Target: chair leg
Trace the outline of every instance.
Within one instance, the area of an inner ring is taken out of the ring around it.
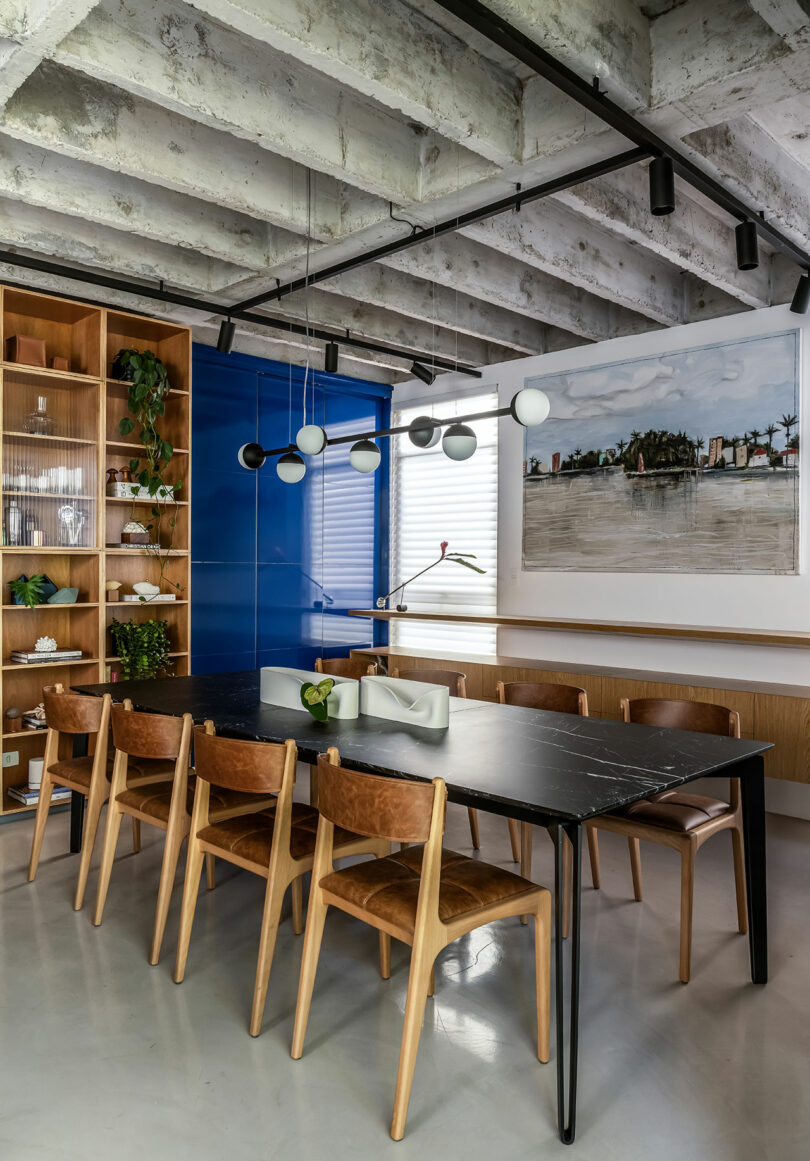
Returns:
[[[35,820],[34,832],[28,870],[28,882],[33,881],[37,871],[51,800],[53,784],[52,779],[48,771],[44,771],[43,773]]]
[[[390,1134],[392,1139],[401,1140],[404,1135],[405,1126],[424,1012],[433,969],[433,958],[426,952],[416,946],[412,953],[394,1104]]]
[[[297,1060],[302,1056],[308,1021],[314,984],[328,905],[324,902],[320,891],[315,887],[310,892],[308,903],[307,918],[300,972],[291,1053],[292,1058]]]
[[[268,988],[285,887],[278,884],[272,876],[268,879],[263,914],[255,983],[249,1029],[250,1035],[254,1037],[260,1035]]]
[[[741,826],[737,825],[731,830],[737,910],[738,926],[739,933],[747,933],[748,929],[746,888],[744,862],[744,850]]]
[[[563,835],[563,894],[562,907],[563,911],[562,922],[562,936],[565,940],[569,937],[572,907],[573,850],[573,846],[567,835]]]
[[[532,825],[522,821],[520,825],[521,852],[520,867],[520,873],[523,878],[531,880],[533,838]],[[529,915],[521,915],[520,920],[521,924],[526,925],[529,919]]]
[[[293,881],[291,885],[292,907],[292,921],[294,934],[299,935],[304,931],[303,918],[303,877],[299,875]]]
[[[517,820],[513,819],[508,819],[508,826],[512,857],[513,861],[517,863],[520,861],[520,848],[519,829]]]
[[[537,1008],[537,1049],[538,1059],[543,1063],[548,1062],[550,1055],[550,957],[551,897],[546,893],[542,898],[534,916],[535,936],[536,1002]]]
[[[642,878],[640,844],[640,840],[632,837],[628,837],[628,843],[630,856],[631,868],[635,901],[642,902]]]
[[[689,841],[682,847],[681,900],[680,961],[680,978],[682,983],[688,983],[690,979],[693,907],[695,858],[697,849],[695,842]]]
[[[391,938],[389,934],[379,930],[380,973],[381,978],[387,981],[390,977],[391,953]]]
[[[101,810],[104,800],[103,794],[96,793],[88,796],[86,806],[83,829],[82,843],[79,866],[79,872],[73,906],[76,911],[80,910],[83,904],[92,855],[96,837]]]
[[[118,808],[115,801],[111,795],[108,805],[104,844],[97,888],[96,905],[93,921],[94,926],[99,926],[102,920],[120,828],[123,813]]]
[[[468,806],[468,816],[472,845],[475,851],[480,849],[479,827],[477,810]]]
[[[206,878],[206,885],[208,890],[214,890],[216,886],[216,866],[215,857],[211,852],[206,852],[205,858]]]
[[[599,889],[601,884],[600,871],[600,861],[598,837],[598,832],[596,827],[586,825],[585,829],[587,838],[590,866],[591,870],[592,884],[594,889]]]
[[[428,997],[433,998],[435,994],[435,960],[431,969],[428,988]]]
[[[139,853],[141,850],[141,823],[140,819],[133,817],[132,820],[132,847],[134,853]]]
[[[187,817],[170,820],[166,834],[156,909],[153,937],[149,958],[149,963],[154,966],[158,963],[172,894],[181,847],[187,832]]]
[[[173,978],[175,983],[181,983],[184,978],[193,923],[196,907],[203,862],[203,854],[199,842],[190,835],[188,843],[187,857],[174,973]]]

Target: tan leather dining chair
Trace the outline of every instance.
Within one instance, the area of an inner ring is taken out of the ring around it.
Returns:
[[[165,839],[149,963],[158,964],[181,845],[189,832],[193,797],[193,781],[189,771],[192,720],[189,714],[178,717],[134,711],[129,699],[111,709],[112,730],[115,750],[105,835],[93,922],[96,927],[101,924],[110,881],[121,820],[126,815],[164,831]],[[217,819],[271,805],[272,799],[267,795],[243,796],[223,789],[211,803],[211,815]],[[162,770],[162,781],[144,782],[140,777],[130,777],[130,761],[136,770],[143,765],[145,758],[158,773]],[[208,886],[214,886],[212,857],[208,867]]]
[[[728,802],[678,789],[666,791],[635,803],[619,811],[599,818],[586,826],[593,833],[600,829],[628,836],[635,900],[642,901],[640,840],[651,841],[680,851],[681,860],[680,980],[685,984],[690,980],[695,861],[697,851],[709,838],[723,830],[731,830],[739,933],[747,933],[747,911],[739,779],[731,777]],[[738,712],[716,704],[682,699],[622,699],[620,706],[622,721],[659,727],[740,737],[740,717]]]
[[[537,682],[508,682],[498,681],[496,685],[496,699],[497,703],[589,717],[587,693],[583,688],[564,684]],[[563,837],[563,937],[567,939],[570,927],[572,888],[573,849],[568,836]],[[533,835],[533,825],[520,822],[520,874],[527,879],[531,879]],[[594,835],[587,830],[590,862],[594,886],[599,886],[598,846]],[[517,821],[509,819],[510,837],[517,832]],[[527,922],[525,915],[521,921]]]
[[[466,674],[461,671],[417,668],[401,670],[395,667],[390,675],[394,678],[446,686],[451,697],[467,698],[466,681]],[[467,811],[472,845],[475,850],[480,850],[479,823],[477,809],[467,806]],[[513,842],[513,857],[516,862],[518,858]]]
[[[313,867],[318,815],[316,809],[292,801],[298,751],[294,741],[277,744],[217,737],[211,722],[194,730],[196,784],[174,978],[179,984],[184,978],[204,855],[217,856],[267,880],[249,1033],[254,1037],[260,1034],[282,904],[288,887],[292,886],[293,929],[297,935],[302,931],[302,876]],[[215,821],[210,806],[213,796],[223,793],[273,797],[269,808]],[[390,848],[387,842],[341,830],[335,834],[334,858],[367,854],[386,855]]]
[[[549,1060],[550,892],[514,874],[442,848],[446,803],[446,785],[440,777],[431,784],[379,777],[340,767],[338,751],[333,748],[319,759],[320,813],[291,1053],[295,1060],[302,1056],[327,908],[333,906],[379,930],[381,941],[390,947],[391,936],[412,947],[403,1031],[390,1135],[395,1141],[403,1138],[426,999],[430,991],[435,959],[444,947],[473,930],[498,919],[525,913],[534,916],[538,1060]],[[419,844],[383,858],[334,871],[333,860],[336,828],[345,828],[380,840]],[[390,956],[386,956],[386,976],[390,973]]]
[[[328,676],[335,676],[359,680],[364,676],[372,676],[377,674],[377,665],[364,657],[350,657],[343,658],[316,658],[314,665],[315,670]]]

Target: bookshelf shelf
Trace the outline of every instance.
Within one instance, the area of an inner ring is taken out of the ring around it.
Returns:
[[[0,285],[0,354],[6,354],[6,339],[15,334],[44,340],[47,360],[65,359],[68,371],[1,360],[2,420],[0,439],[3,479],[10,485],[0,493],[5,524],[9,503],[31,518],[38,540],[64,541],[61,507],[81,509],[81,546],[17,544],[2,548],[2,593],[0,597],[0,702],[3,715],[12,706],[26,712],[42,700],[42,686],[52,681],[79,684],[104,680],[121,665],[112,652],[109,632],[111,621],[160,619],[168,623],[175,673],[188,673],[189,625],[189,589],[191,349],[191,329],[170,322]],[[119,434],[118,423],[127,413],[128,383],[110,377],[114,357],[122,348],[150,349],[164,361],[171,385],[160,434],[176,448],[165,479],[182,485],[171,553],[161,552],[167,571],[161,576],[161,561],[152,550],[105,547],[118,541],[130,505],[141,520],[157,501],[106,496],[107,471],[145,457],[144,447]],[[3,731],[2,751],[18,752],[17,764],[0,769],[0,815],[30,815],[34,808],[11,799],[9,788],[26,783],[28,759],[43,752],[45,731]],[[80,591],[75,604],[12,605],[8,582],[38,573],[46,574],[58,588],[75,587]],[[39,636],[53,636],[59,647],[82,650],[81,659],[27,663],[10,661],[12,650],[32,650]],[[122,593],[131,593],[134,582],[147,580],[182,598],[172,602],[106,601],[106,582],[119,581]],[[23,430],[42,395],[54,427],[48,435]]]

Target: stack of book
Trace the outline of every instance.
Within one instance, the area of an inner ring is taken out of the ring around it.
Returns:
[[[80,660],[83,655],[81,650],[64,649],[50,652],[12,650],[11,655],[11,662],[24,664],[51,663],[55,661],[65,661]]]
[[[40,786],[31,787],[27,785],[13,785],[8,787],[8,793],[9,797],[27,806],[33,807],[38,804],[40,792]],[[53,786],[51,800],[52,804],[69,801],[72,792],[69,787]]]

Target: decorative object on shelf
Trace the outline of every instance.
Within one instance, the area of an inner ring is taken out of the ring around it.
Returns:
[[[23,723],[26,729],[39,730],[47,729],[46,714],[45,716],[44,702],[40,702],[37,706],[30,710],[24,712],[22,716]]]
[[[109,549],[127,549],[134,552],[145,551],[156,555],[161,551],[161,546],[158,542],[134,543],[120,541],[118,542],[110,542],[105,546]]]
[[[61,356],[53,356],[51,363],[52,369],[66,372],[70,370],[69,360],[65,357]]]
[[[124,480],[120,481],[107,482],[105,492],[108,497],[136,500],[151,500],[155,502],[172,502],[174,498],[173,488],[169,486],[159,488],[154,496],[150,495],[148,489],[139,484]]]
[[[130,460],[129,469],[137,474],[137,483],[146,490],[149,497],[161,496],[164,500],[164,508],[158,505],[152,508],[153,523],[148,530],[152,533],[146,547],[160,559],[160,580],[179,590],[179,583],[168,580],[166,573],[174,540],[177,518],[177,494],[181,488],[181,483],[171,484],[164,479],[165,470],[175,453],[172,444],[161,436],[156,425],[165,413],[165,400],[171,390],[167,370],[161,359],[148,350],[142,352],[132,349],[121,349],[113,361],[112,374],[115,379],[128,381],[128,409],[132,417],[126,416],[119,421],[119,433],[128,436],[138,424],[140,429],[139,441],[146,451],[146,465],[135,459]],[[166,546],[161,546],[161,528],[164,518],[169,528]],[[168,514],[165,507],[173,502],[173,510]],[[122,473],[122,483],[130,482]]]
[[[37,408],[25,416],[22,421],[22,430],[28,434],[43,435],[52,435],[56,426],[55,421],[47,412],[47,397],[40,395],[37,399]]]
[[[114,651],[120,660],[121,672],[124,680],[152,679],[160,672],[169,669],[171,665],[169,657],[170,647],[167,621],[151,619],[142,622],[128,621],[118,621],[114,619],[109,627]]]
[[[403,679],[380,676],[362,676],[360,683],[360,706],[363,714],[398,722],[408,723],[426,728],[441,729],[449,726],[449,691],[447,687]]]
[[[118,475],[118,469],[111,467],[106,469],[107,477],[107,494],[111,494],[109,490],[111,486],[115,486]]]
[[[77,649],[56,649],[50,650],[29,651],[21,650],[11,650],[11,661],[16,664],[26,665],[31,664],[46,664],[56,662],[70,662],[82,660],[83,652]]]
[[[305,683],[301,686],[300,695],[302,703],[316,721],[327,721],[329,716],[327,700],[334,686],[334,680],[329,677],[316,684],[309,682]]]
[[[10,500],[5,507],[3,527],[4,531],[4,546],[15,547],[22,545],[22,512],[15,500]]]
[[[41,786],[44,762],[44,757],[31,757],[28,762],[28,783],[29,789],[39,789]]]
[[[17,579],[8,583],[12,596],[12,604],[19,605],[24,605],[30,609],[43,603],[46,599],[45,588],[47,578],[42,574],[36,574],[28,578],[24,573]]]
[[[5,732],[17,732],[21,730],[22,724],[20,713],[20,709],[16,706],[10,706],[5,712],[4,718],[5,720]]]
[[[143,581],[132,584],[133,592],[138,595],[139,599],[144,600],[155,597],[160,594],[160,586],[146,581]]]
[[[67,504],[61,506],[58,510],[58,516],[60,529],[59,536],[60,545],[64,547],[77,547],[83,544],[82,532],[87,521],[88,510]]]
[[[73,604],[77,602],[79,589],[76,587],[66,587],[58,589],[52,596],[47,598],[47,603],[52,605],[63,604]]]
[[[119,591],[122,586],[122,582],[111,580],[107,581],[105,586],[107,602],[118,602],[120,596]]]
[[[58,647],[55,639],[48,636],[42,636],[35,642],[35,651],[38,653],[49,653],[56,652]]]
[[[120,481],[124,484],[132,484],[132,469],[128,465],[120,469],[118,473],[120,476]]]
[[[326,720],[327,716],[333,719],[346,720],[356,719],[359,711],[359,683],[354,679],[335,677],[329,679],[330,688],[325,690],[324,674],[298,668],[265,666],[260,671],[260,699],[263,703],[294,710],[301,710],[302,706],[312,713],[312,706],[319,707],[313,715],[320,720]],[[319,694],[312,694],[313,701],[308,703],[302,692],[307,689],[315,689],[320,686],[324,687]]]
[[[28,808],[36,807],[39,801],[40,787],[35,787],[11,785],[7,790],[9,797]],[[51,793],[51,806],[70,801],[72,792],[70,787],[53,785]]]
[[[439,558],[384,596],[377,599],[376,604],[377,609],[385,609],[387,601],[396,593],[401,591],[400,603],[396,607],[397,611],[402,612],[407,611],[407,606],[403,603],[406,585],[411,583],[444,561],[456,563],[475,572],[483,575],[487,571],[470,562],[477,558],[474,554],[451,552],[447,553],[448,541],[442,541],[440,545],[440,554]]]
[[[121,543],[125,545],[133,545],[144,546],[150,542],[150,536],[147,527],[139,521],[133,520],[127,522],[123,527],[121,534]]]
[[[416,447],[433,447],[442,427],[448,428],[442,440],[443,449],[449,458],[459,461],[469,458],[476,451],[477,441],[475,431],[466,424],[475,421],[509,415],[522,426],[535,426],[543,422],[549,414],[550,406],[547,396],[538,389],[525,387],[512,398],[509,406],[478,413],[442,419],[421,416],[408,425],[395,428],[383,429],[359,435],[343,435],[326,439],[324,446],[351,443],[350,461],[355,470],[364,474],[375,470],[380,461],[380,450],[373,440],[406,433]],[[297,483],[304,477],[307,467],[292,445],[265,450],[259,443],[252,442],[242,446],[237,453],[238,464],[249,470],[257,470],[262,467],[268,456],[279,456],[276,467],[277,473],[284,482]],[[298,433],[306,438],[316,425],[305,425]]]
[[[21,335],[9,337],[6,341],[6,358],[7,362],[21,363],[33,366],[46,367],[46,348],[44,340]]]
[[[167,594],[160,593],[150,596],[140,596],[136,593],[130,594],[122,594],[120,599],[124,602],[134,603],[138,602],[157,603],[177,602],[177,596],[175,593]]]

